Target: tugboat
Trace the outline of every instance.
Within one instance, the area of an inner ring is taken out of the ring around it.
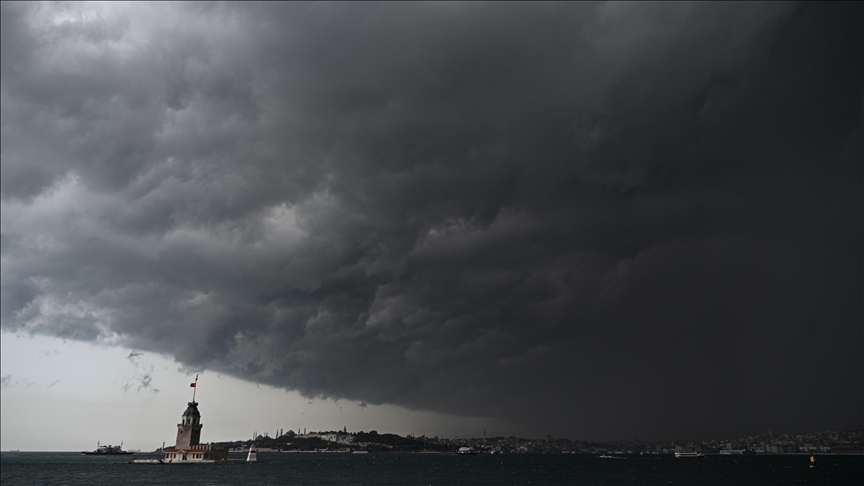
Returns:
[[[97,440],[97,449],[93,451],[82,451],[81,454],[86,455],[130,455],[135,453],[131,451],[122,451],[122,440],[120,446],[111,446],[113,445],[102,446]]]

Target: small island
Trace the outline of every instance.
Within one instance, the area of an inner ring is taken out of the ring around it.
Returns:
[[[228,461],[229,448],[225,445],[200,443],[200,439],[203,426],[195,397],[197,390],[198,376],[196,372],[195,382],[190,385],[194,390],[192,401],[188,402],[187,407],[181,417],[181,423],[177,424],[177,434],[175,443],[173,447],[163,449],[164,458],[159,460],[149,459],[135,460],[131,463],[146,464],[158,463],[165,464],[207,464],[224,463]]]

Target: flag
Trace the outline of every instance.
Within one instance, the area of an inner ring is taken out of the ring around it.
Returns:
[[[196,382],[195,384],[194,382],[190,384],[190,387],[194,387],[192,388],[196,387]]]

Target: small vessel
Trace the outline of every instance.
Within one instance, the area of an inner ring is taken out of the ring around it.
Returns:
[[[624,459],[626,458],[620,456],[620,454],[620,452],[604,452],[604,453],[597,456],[601,459]],[[614,454],[619,454],[619,455],[615,456],[611,455]]]
[[[102,446],[97,440],[97,449],[93,451],[82,451],[81,454],[86,455],[130,455],[135,453],[131,451],[122,451],[122,440],[121,445],[117,446],[110,445]]]
[[[467,455],[475,455],[480,453],[474,449],[470,447],[460,447],[456,452],[456,454]]]
[[[685,451],[681,451],[683,452],[675,452],[675,454],[674,454],[676,458],[702,458],[706,456],[703,453],[699,452]]]

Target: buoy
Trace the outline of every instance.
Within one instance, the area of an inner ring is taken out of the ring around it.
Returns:
[[[817,468],[817,466],[815,462],[815,458],[812,454],[810,457],[810,469]]]

